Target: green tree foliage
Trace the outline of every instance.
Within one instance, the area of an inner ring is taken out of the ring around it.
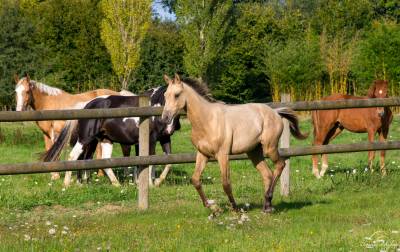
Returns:
[[[269,90],[267,87],[268,79],[264,72],[264,56],[263,54],[266,41],[274,36],[279,36],[279,32],[274,17],[274,12],[271,7],[260,4],[241,4],[236,6],[235,11],[234,22],[227,34],[227,44],[222,54],[216,64],[212,65],[214,72],[210,72],[214,78],[212,82],[213,91],[214,95],[220,99],[233,103],[253,100],[254,101],[267,100],[269,95]]]
[[[26,72],[34,73],[40,67],[39,60],[40,45],[37,45],[34,38],[35,28],[26,12],[22,9],[20,7],[17,2],[9,0],[11,1],[2,1],[0,8],[0,64],[1,68],[0,73],[0,104],[1,108],[14,104],[13,100],[15,83],[13,77],[15,73],[20,74]]]
[[[136,85],[129,88],[135,92],[142,91],[149,88],[160,85],[164,85],[163,74],[173,75],[175,73],[183,73],[183,51],[184,45],[177,26],[175,23],[166,21],[165,23],[158,20],[155,20],[150,27],[142,44],[141,53],[141,64],[137,69],[135,74],[136,80]]]
[[[57,0],[49,0],[38,3],[37,13],[32,13],[39,18],[37,25],[37,35],[40,43],[46,45],[47,51],[44,56],[45,60],[44,65],[38,78],[43,78],[51,84],[59,86],[69,91],[73,91],[77,92],[83,89],[93,89],[101,86],[105,86],[109,85],[111,68],[110,60],[100,36],[100,20],[102,16],[97,0],[73,0],[69,1]]]
[[[292,100],[307,98],[311,99],[321,93],[321,85],[319,81],[321,78],[323,70],[323,65],[319,48],[318,38],[313,36],[309,36],[301,39],[291,39],[283,43],[273,43],[268,46],[265,61],[266,69],[266,73],[270,78],[271,88],[274,101],[280,101],[280,93],[290,93],[292,96]]]
[[[111,56],[114,71],[118,75],[123,89],[127,89],[132,76],[132,74],[139,64],[140,56],[140,47],[150,23],[151,13],[151,0],[128,0],[124,1],[116,0],[102,0],[101,3],[102,9],[104,13],[104,17],[102,24],[101,36]]]
[[[375,22],[373,25],[371,30],[367,32],[362,40],[359,44],[352,69],[360,84],[364,89],[375,79],[384,79],[389,80],[392,85],[392,95],[399,95],[400,81],[400,59],[399,55],[400,49],[400,26],[393,22]]]
[[[206,81],[208,80],[208,71],[210,66],[214,63],[221,53],[224,46],[224,40],[225,34],[230,25],[231,12],[233,5],[233,1],[217,0],[201,0],[197,1],[187,0],[177,0],[175,8],[177,17],[177,21],[180,27],[180,33],[183,39],[185,46],[183,61],[187,73],[192,76],[199,77]]]

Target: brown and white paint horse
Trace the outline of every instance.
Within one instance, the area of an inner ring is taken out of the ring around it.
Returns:
[[[266,213],[272,211],[272,200],[274,188],[281,173],[285,166],[285,159],[280,156],[278,150],[278,144],[283,128],[282,116],[290,121],[290,132],[298,139],[303,139],[307,137],[300,132],[297,117],[292,110],[287,108],[273,109],[264,104],[253,103],[240,105],[228,105],[212,101],[208,95],[208,90],[205,85],[189,79],[181,81],[178,75],[171,79],[165,75],[164,79],[168,84],[168,88],[165,94],[166,103],[161,117],[168,123],[183,109],[187,112],[187,116],[192,126],[191,140],[197,150],[195,170],[192,179],[192,183],[196,189],[205,207],[210,207],[214,206],[214,201],[208,200],[203,190],[200,178],[208,160],[216,157],[220,167],[223,189],[227,195],[233,209],[238,209],[233,196],[230,179],[229,154],[237,154],[246,153],[262,176],[265,193],[265,201],[263,209]],[[268,156],[275,165],[274,173],[269,169],[264,159],[264,155]]]
[[[325,110],[313,111],[312,115],[314,130],[314,138],[313,145],[326,145],[345,129],[355,133],[368,133],[368,138],[369,142],[373,142],[377,132],[379,135],[379,141],[384,142],[387,138],[389,130],[389,126],[393,118],[391,110],[387,107],[378,107],[374,108],[355,108],[347,109]],[[388,82],[385,80],[377,80],[369,87],[368,95],[363,97],[348,95],[336,94],[323,98],[324,101],[331,101],[347,99],[359,99],[384,98],[388,98]],[[322,154],[322,167],[320,172],[318,169],[318,155],[312,155],[313,167],[313,174],[318,178],[323,177],[328,167],[328,161],[327,154]],[[381,150],[380,168],[383,175],[386,175],[385,162],[385,150]],[[368,158],[368,165],[372,172],[372,167],[375,151],[369,151]]]
[[[51,110],[74,109],[78,109],[84,107],[87,102],[99,96],[108,95],[120,95],[120,93],[106,89],[99,89],[78,94],[71,94],[62,90],[30,79],[29,74],[19,80],[18,74],[14,76],[16,84],[15,90],[16,94],[16,111],[23,111],[30,107],[34,110]],[[56,120],[58,121],[40,121],[36,122],[43,133],[44,137],[46,151],[50,149],[54,141],[64,127],[65,121]],[[53,172],[51,178],[54,180],[60,177],[59,173]],[[99,150],[97,153],[98,157],[102,155]]]

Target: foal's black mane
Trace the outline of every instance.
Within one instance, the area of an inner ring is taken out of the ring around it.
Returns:
[[[213,98],[211,93],[206,83],[201,81],[197,79],[189,78],[182,78],[181,81],[193,88],[197,93],[203,97],[208,101],[213,103],[216,102],[217,102],[217,100]]]

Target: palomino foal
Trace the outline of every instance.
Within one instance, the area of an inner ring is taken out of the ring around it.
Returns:
[[[393,118],[390,108],[386,107],[375,107],[371,108],[353,108],[349,109],[321,110],[313,111],[312,115],[314,130],[314,138],[313,145],[326,145],[345,129],[355,133],[368,133],[368,138],[369,142],[373,142],[377,132],[379,135],[379,141],[384,142],[387,138],[389,130],[389,126]],[[336,94],[323,98],[324,101],[331,101],[347,99],[388,98],[388,82],[384,80],[377,80],[370,86],[367,97],[361,97],[349,95]],[[328,167],[328,161],[327,154],[322,154],[322,167],[320,172],[318,169],[318,155],[312,155],[313,167],[313,174],[318,178],[323,177]],[[381,150],[380,167],[382,174],[386,176],[385,161],[385,150]],[[368,165],[372,172],[372,167],[375,151],[369,151],[368,156]]]
[[[214,202],[207,199],[202,187],[200,179],[203,171],[209,158],[217,158],[220,168],[223,188],[233,208],[238,209],[232,193],[229,166],[229,155],[246,153],[262,176],[265,192],[265,203],[263,209],[266,213],[272,211],[272,200],[274,188],[281,173],[285,166],[285,161],[278,153],[278,144],[283,128],[282,116],[289,120],[291,133],[298,139],[303,139],[307,137],[300,132],[296,115],[289,108],[272,109],[266,105],[253,103],[240,105],[228,105],[211,101],[207,87],[203,84],[189,79],[181,81],[177,74],[173,80],[165,75],[164,78],[168,85],[165,95],[166,103],[161,117],[168,123],[175,118],[181,109],[186,110],[188,118],[192,126],[191,140],[197,150],[195,170],[192,179],[192,183],[198,192],[205,207],[211,207]],[[264,155],[268,156],[274,163],[275,169],[273,173],[268,167],[264,159]]]

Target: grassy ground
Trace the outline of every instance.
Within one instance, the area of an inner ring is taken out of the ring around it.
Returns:
[[[159,188],[152,188],[150,194],[150,209],[145,212],[138,211],[136,204],[136,187],[128,183],[120,188],[111,187],[106,179],[93,177],[90,184],[63,189],[61,181],[51,182],[49,174],[9,176],[0,177],[0,251],[134,251],[138,250],[151,251],[226,251],[230,250],[245,251],[318,251],[381,250],[394,251],[400,249],[400,203],[399,199],[400,177],[400,158],[397,151],[387,152],[388,177],[383,178],[376,173],[365,172],[367,153],[331,155],[329,174],[319,181],[311,175],[311,157],[291,158],[291,195],[287,198],[281,198],[277,187],[274,200],[276,211],[272,216],[261,213],[262,200],[262,185],[260,177],[248,161],[231,162],[234,194],[246,214],[237,214],[230,211],[219,180],[219,170],[215,163],[209,164],[203,176],[205,190],[210,199],[215,199],[225,211],[213,220],[208,218],[210,212],[202,207],[199,197],[190,184],[190,177],[193,170],[193,164],[175,166],[166,184]],[[33,123],[1,123],[0,128],[0,163],[11,163],[36,161],[43,145],[40,133]],[[182,131],[173,136],[173,153],[194,151],[189,138],[190,130],[188,124],[184,122]],[[365,134],[343,133],[333,143],[349,143],[367,140]],[[391,139],[400,139],[399,118],[396,118],[390,133]],[[311,138],[304,142],[293,141],[292,145],[310,145]],[[302,123],[303,130],[310,130],[310,122],[306,120]],[[118,149],[114,156],[121,155]]]

